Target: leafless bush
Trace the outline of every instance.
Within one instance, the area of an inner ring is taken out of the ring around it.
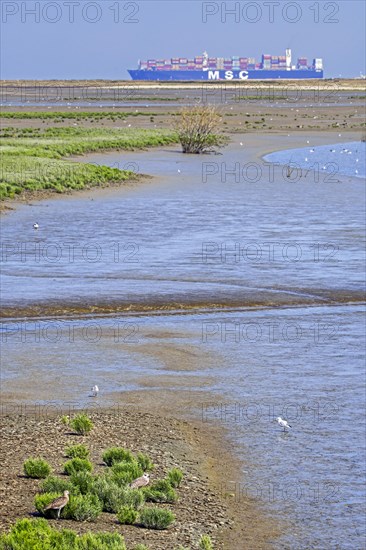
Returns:
[[[217,149],[225,146],[228,142],[228,138],[221,133],[221,117],[214,106],[206,105],[183,109],[175,126],[182,147],[183,153],[191,153],[198,154],[212,152],[216,152]]]

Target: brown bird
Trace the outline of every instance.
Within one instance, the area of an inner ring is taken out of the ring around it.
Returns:
[[[130,487],[134,489],[139,489],[137,488],[143,487],[148,485],[150,481],[150,477],[148,473],[144,473],[143,476],[140,477],[136,479],[130,483]]]
[[[63,496],[57,498],[50,503],[44,510],[50,510],[50,509],[54,510],[58,510],[57,519],[59,519],[61,510],[68,504],[69,500],[69,491],[65,490],[63,494]]]

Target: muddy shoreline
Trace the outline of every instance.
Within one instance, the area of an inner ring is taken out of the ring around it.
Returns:
[[[73,434],[59,422],[60,416],[34,409],[34,414],[14,415],[3,414],[0,418],[2,429],[2,466],[7,475],[2,477],[1,490],[4,500],[0,524],[1,531],[6,531],[18,518],[35,516],[34,499],[40,481],[23,478],[22,461],[31,456],[42,456],[49,460],[57,476],[62,472],[62,464],[65,460],[63,453],[65,445],[82,442],[90,447],[92,462],[97,465],[96,472],[103,470],[100,457],[103,450],[109,446],[121,445],[135,452],[141,451],[149,454],[157,466],[152,476],[162,478],[171,467],[180,467],[186,476],[179,492],[180,497],[178,503],[170,506],[176,515],[176,524],[166,531],[153,531],[131,526],[122,526],[116,523],[115,515],[104,513],[93,523],[79,523],[67,520],[58,521],[51,520],[52,525],[61,528],[71,528],[80,533],[101,530],[116,531],[123,535],[129,547],[142,542],[155,550],[165,550],[180,544],[195,546],[201,534],[209,534],[214,542],[215,549],[228,550],[235,548],[247,548],[266,549],[282,530],[264,515],[256,503],[240,494],[240,476],[243,465],[242,461],[234,457],[224,431],[211,425],[203,427],[197,423],[178,420],[171,416],[163,416],[121,406],[116,410],[103,410],[91,414],[95,427],[90,436],[78,437]],[[148,396],[144,408],[148,408]]]
[[[84,299],[82,305],[76,302],[62,300],[58,302],[51,300],[44,302],[31,303],[23,306],[19,305],[8,306],[4,304],[0,314],[0,319],[17,320],[37,319],[42,320],[55,318],[71,319],[75,318],[106,317],[121,314],[137,315],[150,314],[164,315],[169,314],[190,314],[194,312],[212,312],[219,311],[228,313],[235,310],[248,308],[253,309],[284,307],[298,307],[298,306],[350,304],[364,303],[365,297],[364,293],[356,290],[340,290],[333,292],[321,289],[304,289],[304,295],[277,290],[273,292],[261,290],[260,294],[256,291],[235,291],[231,299],[227,297],[212,301],[196,302],[185,299],[184,294],[180,298],[175,296],[170,300],[165,296],[159,301],[154,297],[155,301],[149,301],[148,305],[136,302],[112,300],[108,302]]]

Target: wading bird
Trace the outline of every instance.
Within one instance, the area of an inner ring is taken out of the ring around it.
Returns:
[[[36,231],[39,227],[38,223],[34,223],[33,226],[33,227]]]
[[[69,500],[69,491],[65,490],[63,494],[63,496],[57,498],[50,503],[44,510],[58,510],[57,517],[57,519],[59,519],[61,510],[68,504]]]
[[[130,483],[130,487],[134,489],[139,489],[137,488],[143,487],[148,485],[150,481],[150,477],[148,473],[144,473],[143,476],[140,477],[136,479]]]
[[[291,428],[291,425],[288,424],[288,422],[280,417],[277,417],[276,420],[279,425],[284,428],[284,432],[286,432],[286,428]]]
[[[99,392],[99,387],[96,385],[95,385],[91,388],[92,394],[93,397],[97,397]]]

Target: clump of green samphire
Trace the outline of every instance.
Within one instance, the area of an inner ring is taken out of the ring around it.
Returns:
[[[121,507],[117,514],[118,521],[122,524],[124,524],[131,525],[135,523],[138,517],[138,512],[131,506],[124,506],[122,507]]]
[[[103,506],[103,511],[111,513],[115,513],[123,506],[130,506],[137,510],[143,505],[145,500],[143,492],[127,487],[120,487],[110,479],[105,477],[100,477],[96,479],[92,488],[93,493],[96,494]]]
[[[56,476],[48,476],[43,482],[41,486],[42,493],[58,493],[60,494],[67,490],[71,493],[78,493],[78,488],[73,484],[71,480],[67,479],[63,479]]]
[[[120,447],[111,447],[104,452],[102,456],[103,461],[105,462],[107,466],[113,466],[113,464],[121,462],[134,462],[134,456],[130,451]]]
[[[91,420],[86,414],[80,413],[73,418],[70,423],[71,428],[79,435],[86,435],[90,433],[94,426]]]
[[[143,471],[143,472],[147,472],[152,471],[155,467],[153,463],[147,455],[143,453],[138,453],[136,457],[138,463]]]
[[[42,479],[47,477],[51,473],[52,469],[48,462],[41,458],[30,458],[24,462],[23,467],[25,475],[28,477],[36,479]]]
[[[138,478],[143,475],[143,470],[135,460],[132,462],[128,462],[114,463],[112,467],[110,472],[111,478],[119,485],[125,485]]]
[[[199,550],[213,550],[213,547],[211,539],[208,535],[202,535],[199,542]]]
[[[76,444],[78,445],[72,445],[68,446],[65,450],[65,455],[69,458],[75,458],[88,459],[90,454],[89,450],[85,445],[81,444]]]
[[[64,473],[70,476],[78,472],[84,471],[91,472],[93,468],[93,466],[91,462],[85,459],[77,458],[73,458],[65,463],[64,466]]]
[[[68,415],[63,415],[60,420],[61,420],[61,422],[64,426],[68,426],[70,423],[70,419]]]
[[[171,486],[175,488],[179,487],[183,479],[183,473],[180,469],[176,468],[172,468],[168,473],[167,476],[167,480],[170,484]]]
[[[77,491],[84,495],[92,492],[94,486],[95,480],[93,476],[89,471],[85,470],[81,470],[71,474],[70,478],[70,482],[76,491]]]
[[[88,533],[80,535],[73,531],[68,529],[57,530],[51,527],[47,521],[41,517],[37,519],[24,519],[18,520],[9,533],[0,535],[0,548],[5,550],[55,550],[56,548],[61,550],[83,550],[87,549],[100,550],[127,550],[122,536],[117,533]]]
[[[102,511],[102,505],[96,496],[91,494],[83,495],[71,495],[68,503],[61,512],[61,517],[77,521],[84,521],[91,522],[95,521]],[[35,496],[35,506],[38,512],[46,517],[55,517],[55,510],[44,510],[55,498],[60,497],[59,493],[44,493]]]
[[[174,503],[178,500],[178,495],[167,480],[159,480],[143,489],[146,500],[147,501],[159,503]]]
[[[64,511],[64,518],[74,520],[80,522],[94,522],[98,517],[102,511],[102,506],[98,498],[94,495],[90,494],[80,495],[72,496]]]
[[[174,522],[175,518],[174,514],[169,510],[156,507],[145,507],[140,511],[139,521],[142,526],[150,529],[154,529],[161,530],[166,529]]]

